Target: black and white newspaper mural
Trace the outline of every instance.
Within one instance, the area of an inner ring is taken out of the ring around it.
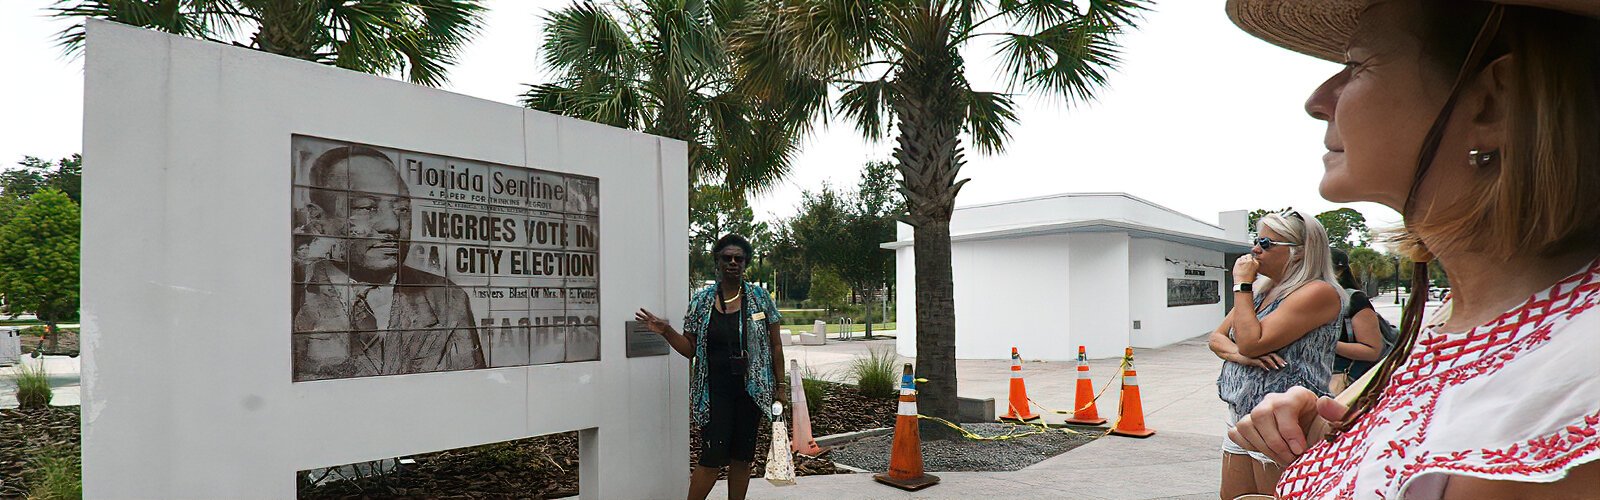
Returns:
[[[305,381],[599,360],[598,180],[594,178],[295,135],[292,139],[293,196],[292,347],[294,381]]]
[[[1221,301],[1219,281],[1213,280],[1188,279],[1167,278],[1167,307],[1173,307],[1195,305],[1213,304]]]

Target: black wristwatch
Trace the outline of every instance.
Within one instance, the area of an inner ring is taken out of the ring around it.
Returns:
[[[1253,287],[1251,282],[1237,282],[1234,287],[1234,292],[1249,292],[1253,293]]]

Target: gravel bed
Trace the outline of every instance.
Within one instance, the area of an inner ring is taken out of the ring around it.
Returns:
[[[1076,434],[1053,429],[1049,432],[1014,439],[995,441],[981,441],[965,439],[942,441],[922,441],[922,451],[925,470],[932,472],[943,471],[1016,471],[1087,443],[1104,435],[1106,429],[1089,427],[1074,427]],[[835,449],[829,458],[839,463],[875,472],[887,472],[893,435],[884,435],[861,439]],[[1032,428],[998,423],[962,424],[968,431],[984,436],[995,436],[1010,433],[1025,433]]]

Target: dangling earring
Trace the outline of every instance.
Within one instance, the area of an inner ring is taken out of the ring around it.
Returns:
[[[1469,165],[1478,168],[1486,167],[1491,165],[1498,159],[1498,150],[1482,151],[1475,149],[1469,151]]]

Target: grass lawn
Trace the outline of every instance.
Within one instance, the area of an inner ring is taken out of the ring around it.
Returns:
[[[45,323],[41,321],[29,319],[8,319],[0,318],[0,326],[27,326],[44,325]]]
[[[896,322],[889,322],[887,323],[873,323],[873,329],[875,333],[884,330],[891,330],[896,329]],[[852,332],[865,332],[865,324],[860,323],[846,324],[846,330]],[[810,331],[811,325],[803,324],[797,325],[784,325],[784,327],[793,331],[799,329],[806,331]],[[827,333],[834,334],[840,332],[838,323],[829,323],[826,328]]]

